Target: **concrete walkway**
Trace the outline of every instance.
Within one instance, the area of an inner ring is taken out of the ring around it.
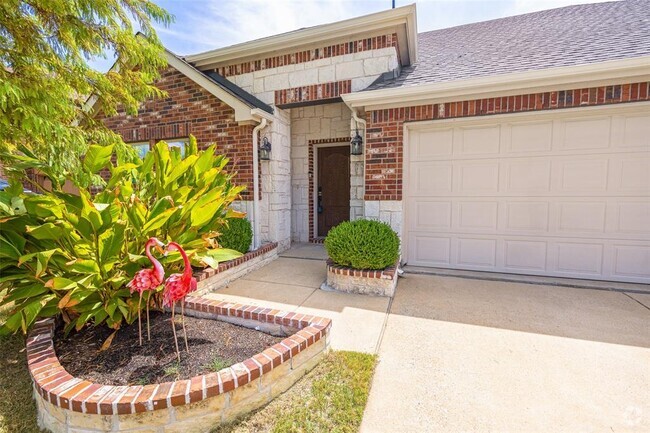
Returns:
[[[389,304],[389,298],[354,295],[320,290],[320,286],[326,279],[325,261],[326,257],[322,245],[307,244],[296,246],[268,265],[233,282],[227,287],[218,290],[206,296],[222,300],[234,301],[252,305],[264,305],[279,309],[317,315],[333,319],[331,339],[331,347],[336,350],[349,350],[370,353],[377,353],[382,332],[386,321]]]
[[[589,432],[650,431],[650,294],[630,293],[437,276],[408,274],[401,279],[394,300],[321,291],[319,287],[325,278],[324,253],[319,245],[298,245],[271,264],[210,295],[218,299],[228,299],[327,316],[333,319],[332,346],[336,349],[378,352],[379,360],[361,430],[366,433],[397,432]]]

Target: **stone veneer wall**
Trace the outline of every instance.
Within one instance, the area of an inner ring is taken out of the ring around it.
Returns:
[[[323,288],[351,293],[393,297],[395,292],[398,280],[398,269],[397,264],[381,270],[360,270],[338,265],[329,259],[327,262],[327,279]]]
[[[352,92],[358,91],[367,87],[381,75],[386,72],[399,70],[400,66],[395,46],[388,44],[384,48],[372,49],[322,58],[317,58],[303,62],[283,65],[232,75],[226,75],[226,78],[269,105],[275,103],[275,92],[295,88],[320,84],[350,80]],[[395,38],[395,45],[397,41],[396,35],[390,35],[390,39]],[[224,72],[223,68],[217,68],[217,72]]]
[[[275,120],[260,132],[260,144],[265,135],[272,144],[272,148],[269,161],[260,161],[261,171],[260,183],[262,194],[262,199],[260,205],[261,231],[261,242],[277,242],[279,253],[290,247],[291,237],[291,134],[292,129],[290,111],[274,107]]]

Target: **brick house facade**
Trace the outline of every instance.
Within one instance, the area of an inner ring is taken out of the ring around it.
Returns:
[[[190,134],[196,137],[199,148],[205,148],[214,143],[217,143],[217,151],[231,159],[226,169],[235,171],[234,183],[248,187],[242,194],[242,200],[250,200],[253,189],[252,156],[252,135],[253,125],[241,125],[235,121],[235,114],[233,109],[177,70],[171,67],[162,72],[155,86],[168,94],[166,98],[153,100],[145,103],[137,116],[131,116],[122,111],[108,118],[100,111],[96,117],[110,129],[120,134],[126,143],[142,143],[147,142],[151,145],[161,140],[187,139]]]
[[[202,147],[214,142],[231,160],[231,169],[238,173],[235,180],[249,187],[237,205],[249,214],[259,240],[277,242],[281,251],[294,242],[319,242],[328,228],[343,219],[373,218],[389,223],[402,239],[402,263],[422,266],[650,283],[650,231],[644,221],[650,220],[650,185],[644,180],[650,170],[650,47],[650,39],[634,35],[650,35],[646,10],[637,3],[616,2],[569,7],[417,34],[415,5],[182,57],[170,55],[170,66],[157,85],[170,94],[166,99],[145,103],[139,117],[117,116],[103,121],[130,143],[196,136]],[[256,140],[266,138],[272,145],[270,161],[257,161]],[[349,139],[358,133],[363,139],[362,155],[350,155]],[[623,33],[610,19],[637,31]],[[519,35],[517,40],[501,41],[503,33]],[[258,197],[254,196],[256,168],[259,174]],[[547,31],[556,28],[567,29],[559,35]],[[584,17],[577,26],[575,15]],[[577,222],[594,219],[591,225]]]

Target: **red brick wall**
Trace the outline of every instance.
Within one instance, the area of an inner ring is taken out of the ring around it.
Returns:
[[[170,67],[161,74],[157,87],[167,92],[169,97],[149,101],[143,104],[138,116],[128,116],[122,110],[115,116],[107,118],[101,112],[97,115],[110,129],[120,134],[127,143],[148,141],[152,144],[160,140],[168,140],[188,137],[190,133],[195,136],[200,148],[205,148],[213,143],[217,143],[217,152],[228,156],[231,160],[227,169],[235,173],[234,182],[239,185],[247,185],[247,190],[242,193],[242,200],[252,200],[253,179],[252,160],[253,156],[252,131],[254,126],[250,125],[241,126],[235,121],[234,110],[204,89],[176,70]]]
[[[365,200],[402,200],[403,158],[403,127],[406,122],[476,116],[532,111],[547,110],[650,100],[650,82],[643,82],[594,88],[579,89],[473,100],[370,111],[366,113],[367,126],[366,133],[366,176]]]

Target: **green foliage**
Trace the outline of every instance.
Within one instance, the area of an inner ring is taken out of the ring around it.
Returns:
[[[251,224],[247,218],[238,218],[236,219],[229,219],[226,226],[222,230],[219,240],[220,245],[224,248],[231,249],[244,253],[248,252],[252,241],[253,233]]]
[[[229,360],[220,358],[219,356],[215,356],[204,368],[213,372],[218,372],[221,370],[234,364],[235,363]]]
[[[0,112],[0,151],[16,152],[19,146],[26,146],[55,175],[50,178],[56,184],[62,182],[66,175],[74,177],[77,184],[84,186],[100,180],[81,168],[78,156],[87,152],[89,144],[109,145],[117,143],[116,152],[120,159],[134,156],[119,136],[105,128],[101,122],[94,120],[89,97],[108,115],[114,114],[120,106],[130,114],[136,114],[139,102],[162,94],[153,84],[166,62],[160,42],[153,27],[154,21],[167,26],[173,17],[149,0],[81,0],[69,1],[3,0],[0,4]],[[89,59],[105,57],[107,52],[117,55],[115,66],[107,73],[96,71],[87,64]],[[136,34],[136,28],[140,30],[142,37]]]
[[[370,220],[345,221],[330,230],[325,240],[325,248],[330,258],[337,264],[358,269],[382,269],[396,263],[399,253],[399,238],[389,225],[378,221]]]
[[[78,196],[57,190],[37,195],[16,194],[16,185],[0,193],[0,289],[9,289],[0,300],[0,305],[14,303],[11,313],[0,329],[0,333],[25,331],[39,318],[61,315],[69,330],[82,327],[87,322],[104,323],[117,330],[125,319],[130,324],[138,315],[138,295],[131,295],[125,285],[141,267],[150,266],[143,251],[146,240],[154,235],[164,242],[173,240],[181,244],[190,256],[193,265],[217,267],[220,261],[232,259],[242,255],[236,251],[219,248],[216,239],[227,218],[244,217],[228,208],[243,188],[232,185],[230,176],[224,170],[228,158],[214,155],[215,145],[200,153],[192,136],[187,155],[183,160],[178,150],[170,151],[164,142],[159,142],[144,160],[113,166],[105,149],[91,146],[83,163],[95,170],[110,167],[111,177],[105,190],[94,196],[82,189]],[[175,253],[161,260],[168,273],[179,269],[182,264],[179,253]],[[14,162],[29,166],[40,162],[21,155],[15,162],[10,155],[2,155]]]

